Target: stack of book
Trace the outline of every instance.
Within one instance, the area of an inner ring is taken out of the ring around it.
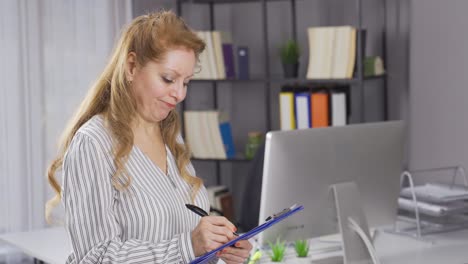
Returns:
[[[193,157],[205,159],[222,159],[233,158],[235,155],[235,151],[231,129],[231,126],[227,118],[218,111],[185,111],[184,114],[186,139],[191,148]]]
[[[226,32],[216,31],[197,31],[196,33],[206,44],[205,50],[200,54],[199,59],[200,70],[196,72],[193,79],[218,79],[235,78],[234,57],[232,39],[230,34]]]
[[[307,79],[339,79],[352,78],[354,70],[356,57],[356,28],[349,26],[341,26],[333,27],[312,27],[308,28],[309,56],[309,60],[307,74]]]
[[[314,92],[306,91],[300,92],[290,91],[286,89],[279,93],[280,111],[280,126],[281,130],[289,130],[321,127],[334,126],[342,126],[347,124],[347,111],[346,94],[344,91],[336,90],[319,90]]]
[[[231,194],[226,186],[218,185],[220,186],[215,186],[207,187],[207,191],[210,204],[210,215],[222,215],[231,221],[234,220],[234,207],[232,194]]]

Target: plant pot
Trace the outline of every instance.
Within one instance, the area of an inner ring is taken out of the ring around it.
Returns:
[[[283,67],[284,75],[285,78],[297,78],[298,76],[299,63],[298,62],[294,64],[283,63]]]
[[[309,257],[295,257],[297,258],[293,259],[290,260],[291,264],[311,264],[312,262],[311,258]]]

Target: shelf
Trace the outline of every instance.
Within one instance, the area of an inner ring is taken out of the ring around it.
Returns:
[[[181,0],[181,2],[185,3],[204,4],[210,4],[208,3],[217,4],[228,4],[237,3],[260,3],[263,1],[259,0]],[[286,1],[284,0],[265,0],[266,2],[281,1]]]
[[[351,79],[317,79],[297,78],[273,78],[269,81],[272,82],[291,82],[305,84],[352,84],[357,83],[360,81],[359,80],[355,78]]]
[[[192,156],[191,160],[194,161],[210,162],[214,161],[225,162],[250,162],[251,160],[246,158],[242,156],[236,156],[236,157],[228,159],[223,159],[205,158],[193,158]]]
[[[366,77],[364,77],[364,80],[373,80],[386,79],[387,76],[384,72],[384,74],[372,76]]]
[[[346,102],[350,109],[354,109],[356,105],[360,105],[358,111],[353,111],[352,117],[358,122],[365,122],[365,115],[366,111],[365,104],[364,88],[368,83],[373,82],[379,86],[383,86],[384,119],[387,119],[387,78],[386,74],[368,77],[364,77],[364,63],[365,50],[363,44],[367,40],[362,38],[362,34],[357,34],[356,47],[355,71],[352,78],[344,79],[307,79],[305,72],[297,78],[285,78],[280,70],[272,74],[272,64],[275,58],[271,55],[272,51],[270,46],[272,42],[268,32],[272,30],[268,20],[269,3],[278,2],[287,2],[291,7],[283,12],[289,12],[290,21],[286,21],[291,27],[289,39],[300,39],[306,32],[298,33],[297,4],[298,0],[177,0],[177,13],[182,16],[183,5],[199,5],[208,12],[209,25],[206,30],[220,30],[215,14],[218,10],[216,5],[229,4],[253,4],[260,6],[259,16],[262,30],[258,32],[258,37],[264,40],[254,44],[263,50],[263,56],[260,62],[264,62],[262,71],[249,75],[250,79],[194,79],[189,82],[195,88],[213,88],[211,89],[204,89],[203,93],[212,93],[212,107],[216,109],[221,108],[218,101],[219,93],[223,93],[233,87],[262,89],[261,96],[265,98],[265,106],[263,107],[265,116],[260,119],[265,120],[265,126],[267,131],[271,130],[273,121],[272,114],[276,109],[270,103],[277,100],[276,87],[281,86],[289,86],[294,92],[296,87],[305,87],[310,88],[310,93],[322,88],[329,89],[335,87],[346,92]],[[249,164],[250,160],[246,158],[240,152],[233,159],[197,158],[192,157],[191,162],[212,162],[215,168],[216,183],[221,185],[222,163],[228,163],[238,167],[242,164]],[[363,15],[362,0],[355,0],[356,8],[356,21],[352,24],[360,31],[363,27]],[[385,29],[382,44],[382,57],[385,58]],[[312,24],[310,18],[306,17],[306,24]],[[186,105],[182,104],[182,111],[186,111]],[[239,64],[235,63],[233,68],[237,70]],[[189,13],[193,12],[190,7]]]
[[[191,80],[191,83],[213,82],[222,83],[240,83],[257,82],[261,83],[265,82],[292,82],[299,83],[322,84],[355,84],[359,83],[359,79],[355,78],[349,79],[317,79],[295,78],[291,78],[273,77],[271,78],[267,78],[245,79],[206,79],[200,80],[202,79]],[[386,73],[381,75],[373,76],[364,78],[364,81],[371,80],[377,80],[386,78]]]
[[[347,79],[318,79],[296,78],[274,78],[274,77],[269,80],[271,82],[291,82],[315,84],[347,84],[351,85],[353,84],[357,84],[361,81],[357,78]],[[367,77],[364,78],[363,81],[374,80],[383,79],[387,78],[385,74],[381,74],[383,75],[379,75]]]
[[[263,79],[259,78],[260,79],[193,79],[189,82],[192,83],[210,82],[227,83],[237,83],[254,82],[258,82],[262,83],[266,81],[267,80]]]

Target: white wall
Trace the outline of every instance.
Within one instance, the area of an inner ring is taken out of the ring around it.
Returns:
[[[0,0],[0,53],[1,57],[0,74],[0,135],[0,233],[27,230],[45,226],[44,214],[45,201],[51,198],[53,194],[46,179],[46,168],[56,152],[56,142],[66,123],[92,82],[102,70],[122,25],[130,20],[131,8],[130,1],[60,1],[50,0],[38,1],[16,0]]]

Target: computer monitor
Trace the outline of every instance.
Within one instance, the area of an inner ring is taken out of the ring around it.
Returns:
[[[329,193],[331,184],[353,181],[357,184],[360,191],[361,202],[370,227],[375,227],[392,224],[396,221],[397,203],[397,198],[399,194],[399,179],[402,169],[403,147],[403,123],[399,121],[384,122],[360,124],[337,127],[318,128],[288,131],[279,131],[269,132],[266,137],[266,142],[261,199],[260,205],[259,222],[263,223],[268,216],[282,208],[288,207],[296,203],[304,205],[304,211],[263,232],[259,236],[259,242],[264,244],[268,241],[274,242],[277,237],[289,241],[314,237],[337,233],[334,205]]]

